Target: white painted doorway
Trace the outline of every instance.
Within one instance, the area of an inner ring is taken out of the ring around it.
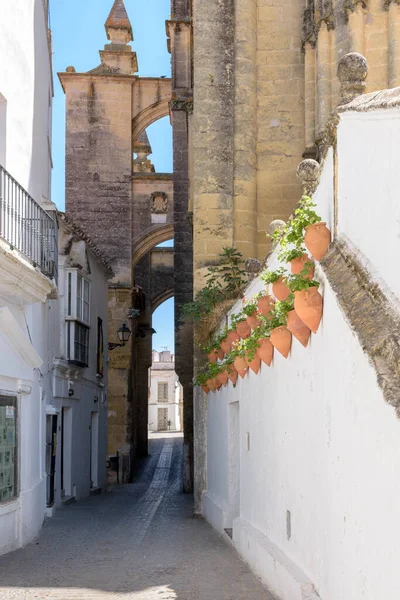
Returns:
[[[160,431],[167,430],[168,426],[168,408],[158,408],[158,431]]]

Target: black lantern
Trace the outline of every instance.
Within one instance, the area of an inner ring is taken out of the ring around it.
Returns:
[[[108,349],[111,350],[115,349],[117,347],[122,347],[126,345],[126,344],[129,340],[131,335],[131,331],[128,326],[124,323],[118,330],[118,337],[120,341],[120,343],[108,343]]]

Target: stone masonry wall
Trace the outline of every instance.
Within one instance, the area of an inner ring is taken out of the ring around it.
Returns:
[[[131,172],[132,150],[131,132],[132,112],[131,92],[132,80],[127,78],[83,76],[70,74],[64,81],[66,96],[66,211],[75,221],[89,231],[94,241],[109,260],[116,275],[115,280],[130,283],[131,233]],[[117,223],[119,227],[110,227],[110,223]]]

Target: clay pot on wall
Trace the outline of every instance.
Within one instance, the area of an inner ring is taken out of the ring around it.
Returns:
[[[203,391],[207,394],[209,393],[209,389],[207,385],[206,384],[202,384],[201,387]]]
[[[295,292],[294,308],[297,314],[303,322],[310,328],[312,332],[316,333],[318,329],[322,317],[323,307],[323,299],[317,287],[311,287],[307,289]]]
[[[293,310],[288,313],[287,318],[287,328],[300,343],[305,347],[307,346],[311,333],[311,331],[307,325],[303,322],[297,314],[295,310]]]
[[[319,261],[324,257],[331,241],[331,232],[326,226],[326,222],[319,222],[305,227],[306,234],[305,232],[304,242],[306,247],[314,258]]]
[[[294,274],[300,274],[305,267],[306,263],[312,262],[311,258],[307,254],[303,254],[302,256],[294,259],[290,261],[291,265],[291,272]],[[314,277],[314,266],[310,265],[308,269],[308,274],[304,277],[310,280]]]
[[[226,371],[223,371],[216,376],[218,377],[216,377],[219,383],[224,386],[227,384],[228,380],[228,375]]]
[[[259,341],[259,346],[257,350],[257,354],[262,361],[270,367],[273,357],[274,348],[269,338],[265,338]]]
[[[281,278],[273,284],[272,289],[275,296],[279,301],[285,301],[291,292],[290,289],[286,284],[283,279],[284,278]]]
[[[250,369],[256,374],[258,374],[261,365],[261,361],[260,357],[256,353],[252,360],[250,360],[246,355],[246,360]]]
[[[270,340],[274,347],[286,358],[288,357],[290,351],[292,339],[292,335],[286,326],[281,326],[272,330]]]
[[[227,336],[226,340],[229,342],[231,347],[235,342],[239,341],[240,338],[236,331],[230,331]]]
[[[272,317],[271,316],[271,313],[274,307],[275,303],[274,299],[269,295],[265,295],[260,297],[257,302],[259,311],[262,315],[268,318]]]
[[[231,344],[228,340],[227,337],[226,339],[222,341],[220,345],[222,350],[225,353],[223,354],[227,354],[229,353],[231,348]]]
[[[215,381],[215,386],[217,391],[219,391],[219,390],[222,386],[222,385],[218,380],[218,379],[213,380]]]
[[[248,365],[246,359],[243,357],[236,357],[234,361],[234,365],[239,375],[243,378],[244,378],[246,374],[248,369]]]
[[[214,379],[208,379],[206,382],[207,387],[208,387],[211,392],[214,392],[216,388]]]
[[[239,336],[243,339],[247,339],[251,334],[251,328],[247,322],[248,321],[242,321],[237,324],[236,331]]]
[[[257,316],[257,312],[255,312],[250,316],[248,316],[246,320],[248,325],[252,328],[250,329],[255,329],[261,325],[262,324],[260,320]]]
[[[238,373],[236,369],[231,366],[230,369],[230,371],[228,375],[229,380],[235,385],[237,381],[238,377]]]

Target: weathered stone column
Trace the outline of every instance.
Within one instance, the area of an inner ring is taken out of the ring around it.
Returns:
[[[315,141],[316,137],[315,120],[316,116],[315,111],[315,96],[316,74],[316,56],[315,45],[307,41],[304,48],[305,54],[305,83],[304,87],[305,105],[305,145],[306,149],[303,156],[315,156]]]
[[[365,55],[365,15],[364,2],[360,1],[351,6],[351,9],[348,14],[348,25],[350,33],[350,48],[352,52],[357,52]]]
[[[320,138],[327,122],[332,109],[331,102],[331,37],[326,22],[322,21],[318,35],[317,44],[316,85],[316,137]]]
[[[253,0],[236,0],[235,9],[235,55],[234,72],[230,76],[235,78],[235,126],[234,151],[234,222],[233,245],[247,258],[257,255],[257,113],[257,87],[256,64],[257,40],[257,2]]]

